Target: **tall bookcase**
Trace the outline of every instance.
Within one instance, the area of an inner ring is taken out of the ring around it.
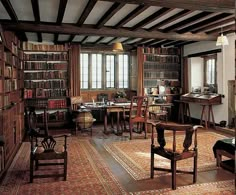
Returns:
[[[23,43],[24,57],[24,83],[25,91],[24,93],[25,103],[27,107],[31,106],[36,107],[37,120],[38,124],[43,124],[44,119],[43,110],[46,106],[47,109],[48,125],[56,127],[66,125],[68,121],[68,107],[69,85],[68,73],[69,57],[69,50],[67,45],[56,45],[34,44],[27,42]]]
[[[180,48],[160,48],[138,47],[138,54],[140,61],[141,65],[138,67],[142,67],[143,77],[143,93],[149,95],[153,94],[155,96],[164,96],[167,101],[171,102],[173,97],[179,94],[181,90],[180,85],[180,73],[181,69],[180,58]]]
[[[0,174],[4,172],[4,171],[10,164],[22,141],[24,134],[24,112],[23,89],[23,64],[22,59],[23,55],[20,42],[13,32],[5,31],[0,34],[3,36],[2,42],[0,42],[0,136],[2,136],[4,143],[4,147],[5,157],[4,162],[5,168]]]

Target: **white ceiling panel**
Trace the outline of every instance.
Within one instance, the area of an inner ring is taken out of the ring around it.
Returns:
[[[128,37],[120,37],[122,38],[118,38],[111,42],[113,43],[118,42],[122,42],[128,39]]]
[[[42,37],[43,41],[48,42],[53,42],[54,40],[54,34],[46,33],[42,33]]]
[[[171,22],[161,27],[160,28],[160,29],[164,29],[170,26],[182,21],[193,16],[198,14],[202,12],[203,11],[196,11],[192,12],[192,13],[180,18],[179,19],[174,21],[175,22]]]
[[[36,33],[32,33],[28,32],[27,34],[26,32],[26,35],[28,39],[29,42],[37,42],[38,40],[37,34]]]
[[[58,41],[68,41],[70,37],[70,35],[66,35],[62,34],[58,36]]]
[[[73,40],[73,41],[78,42],[82,41],[83,40],[85,36],[76,35]]]
[[[124,27],[132,27],[138,23],[151,15],[160,9],[160,7],[154,6],[150,6],[150,7],[141,13],[136,17],[130,21],[126,24],[125,23]]]
[[[84,23],[85,24],[97,24],[97,23],[99,20],[106,12],[113,4],[112,2],[98,1],[95,6],[90,13]]]
[[[59,5],[59,1],[61,0],[39,0],[39,4],[40,16],[41,21],[46,22],[56,22],[58,13]]]
[[[126,4],[125,6],[112,16],[112,18],[105,23],[105,26],[114,26],[116,24],[125,17],[136,8],[138,7],[138,5],[130,4]]]
[[[101,36],[89,36],[86,40],[86,42],[93,42],[97,41],[100,37]]]
[[[131,40],[125,43],[130,44],[131,44],[139,41],[143,39],[141,38],[137,38],[132,40]]]
[[[15,11],[18,18],[18,20],[34,21],[35,20],[34,18],[33,11],[32,7],[31,0],[20,0],[22,1],[11,0],[11,2],[12,6]]]
[[[3,19],[10,19],[10,17],[7,12],[5,8],[4,7],[0,1],[0,18]]]
[[[106,43],[112,40],[114,37],[105,37],[99,42],[102,43]]]
[[[81,1],[75,0],[69,0],[67,4],[63,20],[62,22],[65,23],[76,23],[80,17],[82,13],[88,2],[88,0],[79,0]]]
[[[162,16],[156,20],[150,23],[143,27],[143,28],[147,29],[166,19],[178,13],[184,9],[182,9],[177,8],[173,10],[167,14],[166,14]]]

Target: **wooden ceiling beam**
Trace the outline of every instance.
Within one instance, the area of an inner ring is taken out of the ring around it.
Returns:
[[[191,10],[199,10],[213,12],[231,13],[235,13],[235,0],[187,0],[144,0],[146,1],[140,0],[104,0],[102,1],[119,2],[125,2],[131,4],[138,4],[152,6],[156,6],[172,8],[179,8]]]
[[[103,27],[104,24],[117,12],[126,4],[124,3],[114,3],[102,17],[97,23],[96,26],[96,28],[100,28]]]
[[[60,2],[58,12],[56,24],[59,24],[57,25],[61,24],[63,19],[66,8],[66,7],[68,0],[60,0]]]
[[[149,28],[148,30],[151,31],[156,29],[156,30],[160,27],[176,20],[189,14],[193,12],[189,10],[183,10],[178,13],[164,20]]]
[[[1,0],[2,4],[6,10],[8,14],[13,22],[18,22],[18,19],[16,14],[9,0]]]
[[[216,33],[217,37],[220,33],[221,31],[224,35],[224,32],[228,32],[228,31],[232,32],[236,30],[235,28],[235,24],[230,25],[226,26],[211,30],[205,32],[208,34],[214,34],[215,35]]]
[[[230,15],[230,16],[223,18],[219,20],[208,23],[199,27],[195,28],[191,30],[193,33],[204,32],[215,27],[216,26],[221,26],[228,23],[236,21],[235,20],[235,16]]]
[[[179,22],[167,27],[168,28],[163,29],[163,32],[168,32],[173,31],[183,26],[184,26],[189,23],[193,21],[195,21],[205,17],[209,15],[211,13],[209,12],[202,12],[200,13],[188,18],[187,19],[180,22]]]
[[[35,22],[39,23],[40,22],[40,18],[39,5],[38,0],[31,0],[32,7],[35,20]]]
[[[198,21],[194,24],[191,25],[191,24],[188,26],[177,31],[179,33],[184,33],[189,31],[193,31],[192,30],[205,24],[209,24],[210,23],[218,20],[222,18],[224,18],[230,15],[227,13],[221,13],[221,14],[213,16],[214,17],[208,18],[207,19],[202,21]]]
[[[137,8],[132,11],[125,17],[119,22],[114,26],[114,28],[118,28],[122,27],[122,26],[130,21],[138,15],[147,9],[149,6],[139,5]]]
[[[105,27],[98,29],[88,26],[90,25],[85,25],[82,27],[78,27],[74,25],[71,24],[53,25],[45,23],[39,24],[34,24],[25,22],[17,23],[12,23],[2,22],[4,29],[15,31],[32,32],[56,33],[76,35],[78,34],[83,35],[91,35],[102,36],[107,37],[105,36],[118,37],[126,37],[141,38],[160,39],[183,40],[192,40],[197,41],[216,40],[216,36],[212,35],[208,35],[205,33],[195,33],[197,34],[189,33],[185,33],[181,34],[173,32],[165,33],[159,31],[155,31],[149,32],[145,30],[141,29],[136,31],[132,31],[128,29],[123,28],[121,29],[115,29],[107,27]]]
[[[160,17],[164,15],[173,10],[174,9],[167,8],[163,7],[165,8],[162,8],[156,12],[152,14],[148,17],[143,20],[135,25],[136,26],[132,27],[132,30],[137,30],[137,29],[142,27],[154,21]]]
[[[79,26],[81,26],[84,22],[94,7],[97,2],[97,0],[89,0],[89,1],[86,6],[84,10],[83,11],[83,12],[80,17],[79,20],[78,20],[76,25]]]

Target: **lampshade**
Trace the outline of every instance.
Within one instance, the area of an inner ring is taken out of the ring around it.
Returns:
[[[119,42],[117,42],[113,44],[113,51],[116,52],[123,52],[123,47],[121,43]]]
[[[216,46],[227,45],[229,44],[228,40],[226,36],[223,36],[222,32],[220,36],[218,36],[216,44]]]

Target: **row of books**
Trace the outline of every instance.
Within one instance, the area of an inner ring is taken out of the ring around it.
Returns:
[[[67,88],[68,84],[67,86],[67,80],[54,80],[40,81],[36,82],[36,81],[25,80],[24,83],[25,88],[42,88],[46,89],[57,88]]]
[[[49,122],[56,121],[65,121],[67,118],[67,114],[68,116],[67,112],[63,111],[56,111],[58,112],[51,113],[47,113],[47,118]],[[44,115],[42,112],[41,114],[37,114],[36,117],[38,123],[43,123],[45,121],[44,116]]]
[[[67,108],[67,103],[66,99],[62,99],[58,100],[48,100],[48,108]]]
[[[179,63],[179,57],[177,56],[163,56],[151,55],[148,54],[144,55],[144,61],[151,61],[161,63]]]
[[[4,52],[4,61],[8,64],[15,66],[17,65],[18,58],[15,56],[11,54],[13,53],[8,52]]]
[[[48,100],[46,99],[26,99],[25,102],[25,106],[30,107],[44,108],[48,106]]]
[[[26,72],[24,76],[25,79],[27,80],[42,79],[67,79],[67,72],[63,71],[50,71],[48,72]]]
[[[17,79],[12,79],[14,80],[4,80],[4,88],[5,92],[9,92],[17,89]]]
[[[65,63],[55,63],[39,62],[24,62],[24,70],[67,70],[68,65]]]
[[[35,44],[28,42],[23,42],[22,45],[23,50],[28,50],[43,51],[67,51],[69,49],[67,44],[63,45],[57,45],[41,44]]]
[[[40,88],[35,88],[37,89],[25,89],[24,92],[24,97],[25,99],[32,98],[44,98],[44,97],[49,98],[58,97],[56,98],[60,97],[64,97],[68,96],[68,90],[64,89],[50,89],[48,90]]]
[[[145,62],[144,65],[144,71],[145,69],[148,70],[161,70],[159,69],[166,70],[180,70],[180,64],[176,63],[177,64],[165,64],[153,62]]]
[[[149,47],[151,48],[145,47],[143,49],[143,53],[157,54],[164,55],[179,55],[180,53],[180,49],[178,48],[173,48],[175,47],[171,48],[157,48]]]
[[[179,72],[177,71],[170,71],[166,72],[144,72],[144,79],[155,79],[157,78],[166,79],[164,78],[169,79],[167,78],[172,79],[178,79],[179,77]]]
[[[64,53],[54,53],[42,54],[38,54],[32,53],[34,54],[28,54],[24,53],[24,60],[38,61],[42,60],[40,61],[57,61],[55,60],[60,61],[64,61],[68,60],[68,56],[66,52],[62,52]]]

